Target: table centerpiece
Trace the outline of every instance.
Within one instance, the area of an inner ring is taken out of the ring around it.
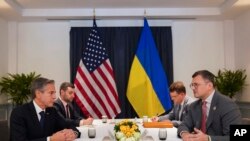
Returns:
[[[135,122],[125,119],[127,120],[122,120],[122,121],[115,124],[114,129],[115,133],[115,137],[117,141],[139,141],[141,134],[138,126]]]

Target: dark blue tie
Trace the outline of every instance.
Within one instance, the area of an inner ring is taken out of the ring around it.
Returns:
[[[43,128],[44,127],[45,117],[45,113],[46,112],[42,111],[39,113],[41,117],[40,122],[41,127]]]

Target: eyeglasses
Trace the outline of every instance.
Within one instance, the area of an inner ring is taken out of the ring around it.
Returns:
[[[191,83],[190,86],[191,89],[197,89],[200,85],[204,85],[208,83],[206,82],[204,83]]]

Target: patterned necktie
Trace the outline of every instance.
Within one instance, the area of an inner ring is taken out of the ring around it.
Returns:
[[[46,112],[42,111],[39,113],[41,117],[40,120],[40,124],[43,129],[44,125],[45,117],[45,113]]]
[[[201,131],[204,133],[206,133],[206,128],[207,114],[207,108],[206,103],[208,102],[204,101],[202,103],[202,113],[201,126]]]
[[[69,105],[67,103],[66,108],[66,118],[70,119],[68,118],[70,118],[69,113]]]

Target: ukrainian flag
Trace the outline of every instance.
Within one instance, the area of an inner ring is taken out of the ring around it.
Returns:
[[[127,90],[127,97],[133,107],[137,113],[139,117],[146,115],[151,117],[163,113],[167,110],[171,109],[171,102],[169,92],[167,79],[158,54],[155,43],[153,39],[151,31],[146,18],[144,20],[144,26],[141,35],[137,50],[132,65],[130,72],[129,80]]]

